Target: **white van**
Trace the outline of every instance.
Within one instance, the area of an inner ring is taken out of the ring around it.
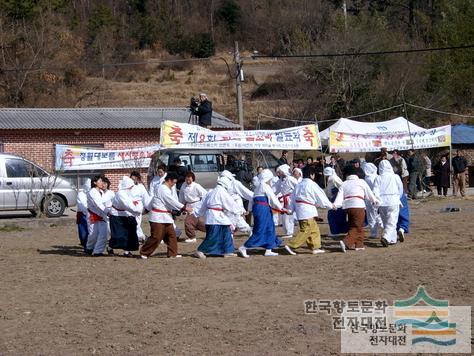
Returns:
[[[149,168],[149,175],[152,176],[158,165],[163,164],[170,166],[175,158],[179,158],[184,166],[195,174],[197,182],[207,189],[213,188],[220,172],[224,171],[226,159],[231,156],[238,158],[245,154],[246,161],[249,167],[253,168],[255,174],[255,169],[259,166],[266,168],[275,169],[278,165],[277,159],[270,151],[233,151],[229,150],[225,151],[221,150],[197,150],[190,152],[190,150],[164,150],[166,151],[157,152],[155,157],[152,161]]]
[[[34,214],[40,209],[49,217],[55,217],[62,216],[66,207],[75,206],[77,201],[77,191],[69,182],[60,177],[50,174],[40,167],[24,158],[9,154],[0,153],[0,211],[23,210],[29,210]]]

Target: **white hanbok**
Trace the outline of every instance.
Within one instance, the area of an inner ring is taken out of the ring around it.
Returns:
[[[395,244],[397,241],[397,232],[396,228],[401,204],[400,198],[403,193],[403,184],[399,175],[395,174],[389,161],[384,160],[379,163],[379,169],[380,175],[375,179],[374,186],[374,193],[380,202],[379,210],[384,230],[382,237],[384,239],[390,244]]]
[[[135,215],[137,223],[137,235],[139,240],[144,241],[146,237],[143,231],[141,226],[143,217],[142,212],[143,212],[143,208],[148,206],[151,201],[151,197],[143,184],[139,183],[134,185],[131,190],[131,195],[134,201],[139,201],[142,206],[142,211],[139,215]]]
[[[366,200],[366,210],[367,222],[370,229],[370,237],[373,238],[377,236],[378,226],[382,227],[382,221],[377,207],[374,206],[370,201]],[[373,192],[375,180],[378,176],[377,171],[377,167],[372,163],[364,163],[363,168],[365,175],[364,179],[368,185]]]

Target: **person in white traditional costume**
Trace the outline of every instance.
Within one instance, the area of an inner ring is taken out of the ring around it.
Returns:
[[[137,221],[136,217],[140,215],[143,211],[143,204],[141,199],[134,197],[133,189],[136,185],[133,179],[126,176],[124,176],[119,184],[119,190],[115,195],[113,200],[109,218],[110,222],[111,236],[109,243],[109,249],[120,249],[124,250],[123,256],[129,257],[133,256],[132,251],[138,251],[139,243],[137,232]]]
[[[235,256],[231,227],[232,223],[228,213],[235,212],[239,209],[232,197],[228,192],[232,185],[232,180],[224,176],[218,178],[216,187],[207,193],[199,210],[194,214],[205,217],[206,231],[206,236],[204,240],[200,245],[194,255],[199,258],[206,258],[206,255],[230,257]]]
[[[265,256],[278,256],[278,253],[273,252],[272,249],[279,247],[282,242],[276,234],[275,227],[272,216],[272,209],[276,209],[279,213],[285,213],[283,206],[273,191],[270,185],[273,175],[270,170],[264,169],[260,175],[260,181],[254,192],[252,214],[253,212],[254,222],[252,234],[248,240],[243,245],[239,247],[239,252],[243,258],[248,258],[247,248],[265,248]]]
[[[142,246],[140,252],[142,259],[146,259],[152,255],[162,240],[167,244],[167,256],[170,258],[182,257],[178,255],[177,240],[172,214],[172,210],[185,211],[189,213],[193,212],[192,208],[180,203],[173,189],[177,182],[178,177],[176,173],[170,171],[167,175],[163,184],[156,185],[150,206],[150,213],[149,218],[151,231],[151,235]]]
[[[239,181],[235,177],[230,171],[224,170],[219,176],[228,178],[231,182],[228,192],[232,197],[238,208],[237,210],[228,212],[230,218],[233,226],[235,230],[251,235],[252,229],[246,221],[243,213],[246,213],[244,206],[243,200],[247,200],[249,205],[249,210],[251,210],[253,197],[253,192],[247,188]]]
[[[341,208],[336,208],[338,209],[328,211],[327,215],[330,232],[330,236],[334,237],[340,235],[348,233],[347,213]],[[325,191],[330,201],[334,202],[338,193],[339,189],[343,182],[336,172],[334,168],[327,167],[323,169],[323,173],[327,178],[327,182],[326,186]]]
[[[106,247],[108,232],[108,225],[107,221],[110,208],[105,207],[103,193],[102,189],[104,185],[103,178],[100,176],[95,176],[91,181],[91,188],[87,195],[87,203],[89,215],[89,234],[85,252],[94,256],[102,256]]]
[[[382,222],[378,210],[370,201],[366,201],[366,209],[367,223],[370,229],[370,238],[377,238],[378,226],[382,227]],[[373,191],[376,178],[378,177],[377,171],[377,167],[372,163],[368,163],[364,162],[362,166],[365,174],[365,180],[371,190]]]
[[[162,164],[163,165],[159,165],[156,169],[156,174],[153,178],[149,184],[149,196],[153,196],[155,189],[156,186],[164,183],[166,175],[167,175],[167,169],[166,165]]]
[[[148,192],[143,183],[142,184],[142,179],[141,174],[137,171],[131,171],[130,177],[134,182],[134,186],[132,187],[131,192],[132,196],[135,201],[140,201],[144,210],[148,206],[151,201],[151,197]],[[139,215],[135,215],[137,222],[137,234],[139,242],[145,242],[146,237],[141,226],[143,217],[143,211]]]
[[[290,168],[287,164],[283,164],[277,168],[276,172],[280,179],[276,186],[275,192],[277,196],[279,195],[280,203],[281,201],[284,209],[289,209],[289,205],[291,200],[293,191],[298,182],[291,174]],[[282,214],[282,223],[284,234],[283,238],[292,238],[294,231],[295,219],[293,214]]]
[[[365,237],[364,232],[364,228],[366,201],[367,200],[373,204],[378,205],[379,202],[374,194],[365,181],[357,176],[358,169],[353,166],[348,166],[345,171],[347,175],[346,179],[340,187],[334,205],[337,207],[341,207],[347,212],[349,229],[348,234],[340,244],[342,252],[346,252],[346,249],[365,250],[364,241]]]
[[[397,224],[401,203],[400,198],[403,193],[403,184],[400,176],[394,173],[393,168],[389,161],[385,160],[382,160],[379,165],[379,171],[380,175],[375,179],[374,186],[374,193],[380,201],[379,211],[383,226],[383,234],[381,240],[382,245],[385,247],[397,243]]]
[[[297,180],[297,183],[300,183],[303,179],[303,173],[301,169],[296,167],[296,168],[293,169],[292,173],[293,177]]]
[[[89,215],[87,205],[87,195],[91,187],[91,179],[87,178],[77,196],[77,205],[76,222],[78,226],[78,233],[81,246],[85,249],[87,244],[87,241],[89,233]]]
[[[304,177],[301,183],[297,184],[293,192],[290,206],[291,210],[295,212],[299,225],[300,230],[295,236],[286,242],[285,248],[292,256],[297,254],[292,250],[301,247],[305,242],[313,254],[326,252],[321,249],[321,240],[320,231],[315,218],[318,216],[317,207],[328,208],[333,208],[333,203],[330,202],[325,193],[314,180],[317,171],[311,166],[305,173]]]
[[[187,206],[192,208],[195,211],[199,211],[203,200],[207,193],[207,191],[200,184],[195,182],[195,174],[192,172],[188,172],[185,177],[185,181],[181,187],[179,194],[179,201]],[[194,214],[187,214],[184,222],[186,238],[183,242],[192,243],[196,242],[196,231],[198,230],[204,232],[206,231],[205,223],[203,218],[199,218]]]

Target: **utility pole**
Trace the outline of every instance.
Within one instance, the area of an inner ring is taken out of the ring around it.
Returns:
[[[234,56],[235,70],[237,105],[237,111],[239,120],[239,124],[242,130],[244,130],[243,106],[242,97],[242,83],[241,85],[242,77],[242,63],[240,57],[239,49],[237,40],[235,43],[235,49]]]

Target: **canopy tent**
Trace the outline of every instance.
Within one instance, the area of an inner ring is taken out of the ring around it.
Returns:
[[[474,125],[458,124],[459,125],[454,125],[452,128],[452,144],[474,144]]]
[[[410,128],[410,132],[421,131],[425,129],[408,121],[403,117],[398,117],[387,121],[377,122],[361,122],[344,118],[340,119],[328,128],[320,132],[320,137],[322,145],[329,145],[330,130],[345,133],[360,134],[376,134],[399,133],[404,133],[408,132],[408,125]]]

